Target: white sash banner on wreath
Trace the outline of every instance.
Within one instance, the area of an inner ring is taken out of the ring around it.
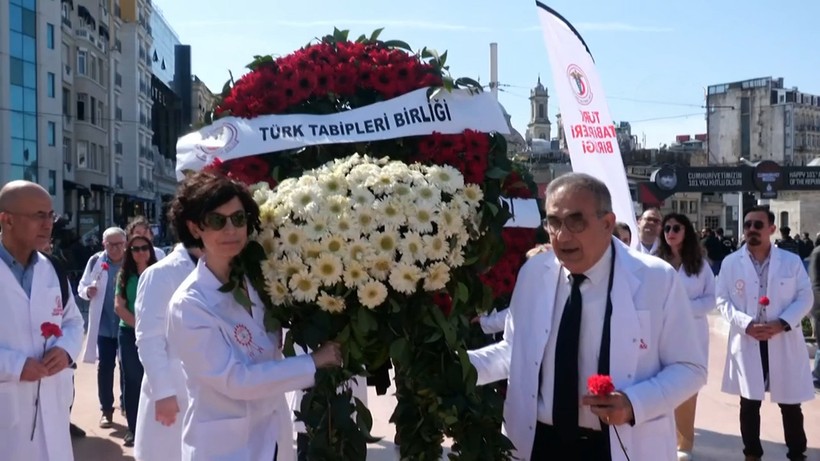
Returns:
[[[553,82],[558,98],[564,131],[573,171],[585,173],[597,178],[606,184],[612,196],[614,212],[618,220],[628,224],[634,236],[638,235],[634,208],[612,118],[610,114],[600,78],[589,50],[576,30],[556,12],[540,2],[536,2],[553,76]],[[636,247],[639,239],[633,236],[632,243]]]
[[[467,90],[437,90],[427,99],[428,88],[423,88],[398,97],[351,110],[327,115],[292,114],[284,115],[266,115],[248,119],[225,117],[202,129],[180,138],[177,143],[177,178],[182,179],[186,170],[198,171],[217,158],[223,161],[249,156],[298,148],[311,145],[363,142],[413,136],[428,135],[433,133],[456,134],[468,129],[477,131],[509,134],[509,128],[500,106],[491,93],[483,92],[472,93]]]

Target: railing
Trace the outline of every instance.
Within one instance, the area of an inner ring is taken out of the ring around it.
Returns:
[[[72,28],[72,23],[70,19],[69,18],[63,17],[62,20],[62,24],[66,26],[70,29]]]

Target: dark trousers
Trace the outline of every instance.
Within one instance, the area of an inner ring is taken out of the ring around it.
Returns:
[[[308,435],[304,433],[297,433],[297,461],[308,461],[308,450],[309,442]]]
[[[534,461],[611,461],[610,448],[608,438],[604,432],[581,428],[579,430],[579,437],[575,440],[571,440],[564,436],[554,427],[538,422],[536,429],[532,453],[530,458]]]
[[[114,396],[113,392],[114,380],[114,372],[117,359],[118,345],[118,339],[98,336],[97,343],[98,353],[99,357],[97,371],[98,397],[102,413],[112,413],[114,406]]]
[[[784,432],[784,437],[788,450],[787,457],[791,460],[805,460],[804,454],[807,448],[807,439],[804,429],[804,419],[800,404],[779,404]],[[740,398],[740,422],[741,434],[744,446],[744,455],[748,456],[763,457],[763,451],[760,439],[760,413],[761,401]],[[763,340],[760,344],[761,361],[763,366],[764,380],[768,381],[768,343]]]
[[[815,340],[815,344],[820,348],[820,311],[812,313],[813,323],[813,331]],[[815,388],[820,389],[820,349],[815,355],[813,370],[812,374],[814,379]],[[816,301],[820,303],[820,300]]]
[[[134,434],[136,423],[139,403],[141,383],[143,378],[144,370],[139,358],[134,329],[129,327],[120,327],[119,333],[120,345],[120,352],[122,363],[124,382],[124,399],[127,423],[129,431]]]

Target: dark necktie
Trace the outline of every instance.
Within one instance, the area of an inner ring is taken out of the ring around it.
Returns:
[[[587,277],[582,274],[571,274],[572,287],[561,318],[556,344],[553,403],[553,424],[563,436],[567,437],[571,440],[577,439],[579,419],[579,360],[578,362],[582,311],[582,300],[580,286]]]

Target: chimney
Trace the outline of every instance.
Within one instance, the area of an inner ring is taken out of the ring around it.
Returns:
[[[498,47],[497,43],[490,43],[490,86],[493,97],[498,101]]]

